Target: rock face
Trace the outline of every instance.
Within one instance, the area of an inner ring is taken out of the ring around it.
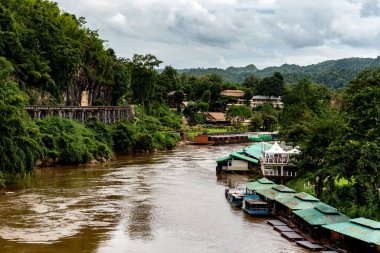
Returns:
[[[70,106],[90,106],[97,105],[95,106],[104,105],[110,105],[112,97],[112,81],[93,79],[89,78],[89,74],[85,70],[83,66],[79,66],[74,73],[68,85],[66,90],[63,95],[64,97],[64,104]]]

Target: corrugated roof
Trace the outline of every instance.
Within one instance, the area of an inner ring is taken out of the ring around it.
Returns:
[[[380,222],[379,222],[372,220],[364,218],[355,218],[357,219],[352,219],[351,222],[368,227],[376,230],[380,230]]]
[[[227,157],[223,157],[216,159],[217,164],[218,162],[222,162],[227,161],[232,159],[232,157],[230,156],[225,156]]]
[[[271,200],[277,200],[283,198],[289,198],[295,195],[295,192],[281,192],[277,190],[274,189],[274,186],[273,188],[261,189],[257,189],[256,192],[257,193]]]
[[[236,152],[233,152],[229,155],[235,158],[241,159],[249,162],[256,163],[256,164],[260,162],[257,159],[246,156],[244,154]]]
[[[258,179],[257,181],[262,184],[273,184],[275,183],[270,180],[266,178],[260,178],[262,179]]]
[[[271,144],[264,142],[260,142],[262,143],[257,143],[243,149],[243,151],[249,155],[258,159],[261,159],[262,155],[262,149],[267,150],[272,147],[272,144]]]
[[[297,210],[308,209],[313,208],[318,201],[319,203],[319,200],[310,195],[306,193],[298,193],[288,198],[283,198],[276,200],[280,203],[293,210]]]
[[[380,222],[375,221],[363,218],[358,218],[345,222],[326,225],[322,225],[322,227],[353,238],[369,243],[377,245],[380,245],[380,229],[376,229],[362,224],[371,224],[371,226],[378,227],[380,226]]]
[[[246,188],[252,191],[256,191],[260,189],[268,189],[276,185],[271,181],[265,178],[263,178],[256,181],[252,182],[250,182],[245,184]]]
[[[226,117],[225,113],[217,112],[211,112],[207,113],[207,119],[211,121],[226,121]]]
[[[296,193],[296,191],[290,188],[283,185],[279,185],[275,186],[272,188],[280,192],[287,193]]]
[[[266,99],[277,100],[281,99],[281,97],[269,96],[255,95],[257,96],[253,96],[252,99]]]
[[[320,211],[317,208],[313,207],[315,208],[300,210],[294,211],[293,213],[301,218],[309,224],[312,225],[323,225],[337,223],[344,222],[349,220],[349,217],[346,216],[338,212],[338,213],[331,214],[333,213],[324,213]],[[316,204],[318,205],[322,204],[321,202],[320,204]]]
[[[244,97],[244,91],[240,90],[223,90],[221,93],[222,96],[240,97]]]
[[[304,192],[300,192],[302,193],[298,193],[294,196],[302,200],[306,201],[319,202],[319,199],[314,197],[314,196],[311,195]]]
[[[316,209],[323,213],[328,214],[335,214],[339,213],[338,210],[333,207],[328,205],[324,203],[320,203],[314,207],[316,208]]]

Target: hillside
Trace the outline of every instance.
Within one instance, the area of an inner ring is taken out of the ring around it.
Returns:
[[[349,58],[337,60],[331,60],[306,66],[301,66],[293,64],[285,64],[279,67],[268,67],[261,70],[255,67],[255,65],[251,64],[245,67],[230,67],[226,69],[210,68],[205,69],[201,68],[187,69],[179,69],[178,72],[197,76],[213,74],[220,75],[226,82],[241,83],[248,75],[256,75],[262,77],[270,76],[275,72],[279,72],[284,75],[286,83],[295,83],[304,78],[305,78],[317,83],[324,84],[333,89],[337,89],[343,87],[351,80],[362,70],[366,68],[372,68],[380,65],[380,57],[375,58]]]

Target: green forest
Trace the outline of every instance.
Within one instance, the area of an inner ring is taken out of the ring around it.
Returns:
[[[293,64],[284,64],[278,67],[269,67],[262,69],[258,69],[255,65],[251,64],[245,67],[228,67],[227,69],[213,68],[202,68],[182,69],[177,71],[190,75],[199,76],[215,74],[221,76],[226,81],[234,83],[240,83],[250,76],[254,76],[262,78],[270,76],[279,71],[284,76],[286,83],[295,84],[303,79],[307,79],[317,83],[322,84],[332,89],[338,89],[345,86],[360,72],[365,69],[372,69],[380,66],[380,57],[376,58],[350,58],[335,60],[330,60],[319,63],[306,66],[301,66]]]
[[[61,11],[56,3],[40,0],[3,0],[0,4],[0,186],[4,185],[15,176],[22,176],[32,172],[35,165],[71,164],[86,163],[94,160],[107,161],[116,153],[127,153],[174,148],[180,138],[173,131],[183,129],[181,119],[185,116],[190,126],[195,126],[206,122],[205,112],[226,112],[227,118],[235,120],[237,129],[260,131],[279,130],[281,138],[288,143],[300,147],[302,154],[297,163],[301,182],[311,181],[315,185],[314,194],[349,215],[380,219],[380,164],[380,78],[379,59],[350,58],[307,66],[287,65],[259,70],[253,64],[244,68],[176,70],[169,65],[158,71],[162,62],[153,55],[134,55],[130,59],[117,57],[114,50],[105,46],[98,33],[87,28],[85,19]],[[89,105],[136,105],[137,118],[133,121],[124,120],[112,125],[104,124],[92,118],[82,124],[69,119],[50,117],[39,120],[32,119],[25,110],[26,105],[80,105],[82,91],[89,91]],[[227,89],[239,89],[244,91],[244,97],[247,101],[254,95],[282,96],[284,109],[274,108],[269,103],[252,110],[249,105],[226,107],[237,100],[222,95],[221,92]],[[243,127],[240,123],[250,118],[250,125]],[[185,109],[180,106],[185,101],[189,102]],[[168,110],[174,105],[177,110]]]

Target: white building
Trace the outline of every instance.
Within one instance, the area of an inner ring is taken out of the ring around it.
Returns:
[[[284,105],[282,101],[281,102],[281,97],[263,96],[253,96],[250,102],[251,107],[254,108],[255,108],[260,105],[266,103],[270,103],[276,108],[283,108]]]
[[[298,149],[294,148],[290,150],[285,151],[276,141],[271,148],[267,150],[262,150],[263,153],[261,161],[261,170],[264,176],[292,177],[296,177],[296,173],[293,168],[294,168],[292,161],[293,161],[294,157],[300,154],[300,152]]]

